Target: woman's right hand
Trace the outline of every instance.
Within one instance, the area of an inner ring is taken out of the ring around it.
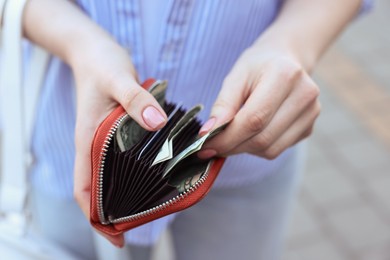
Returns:
[[[156,100],[145,90],[138,83],[135,70],[127,52],[121,47],[115,43],[110,41],[96,48],[96,46],[89,50],[85,50],[78,58],[74,59],[71,65],[75,76],[77,88],[77,114],[75,136],[76,153],[74,179],[74,194],[77,201],[88,219],[90,212],[91,170],[91,149],[94,133],[99,125],[118,104],[122,105],[130,116],[144,128],[150,131],[154,131],[159,129],[165,125],[166,121],[166,115]],[[119,236],[106,236],[113,244],[119,247],[123,246],[123,235]]]
[[[157,130],[165,125],[167,118],[163,110],[155,99],[139,85],[134,67],[131,61],[129,53],[118,44],[101,28],[88,17],[74,4],[66,0],[29,0],[24,11],[23,23],[24,35],[32,41],[64,60],[72,69],[76,80],[77,108],[75,136],[76,153],[74,177],[74,195],[88,220],[90,216],[91,164],[91,147],[94,134],[98,126],[118,104],[122,105],[129,115],[145,129],[151,131]],[[123,235],[119,236],[106,236],[113,244],[119,247],[123,246]]]

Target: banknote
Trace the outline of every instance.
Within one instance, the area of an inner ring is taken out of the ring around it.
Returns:
[[[196,116],[203,108],[203,106],[201,105],[196,105],[186,113],[174,127],[173,127],[168,136],[164,142],[152,164],[152,166],[167,160],[171,159],[173,156],[173,141],[180,133]]]
[[[225,129],[229,123],[228,121],[227,123],[226,123],[211,131],[201,137],[198,137],[195,141],[176,156],[168,162],[163,174],[163,178],[167,177],[173,168],[180,162],[184,159],[193,154],[201,150],[202,147],[205,142],[213,137]]]
[[[171,174],[168,180],[168,184],[172,186],[176,187],[179,192],[183,192],[195,185],[197,181],[199,181],[209,166],[209,161],[201,161],[195,156],[191,156],[193,157],[188,158],[180,166],[176,168],[175,172]]]
[[[118,146],[121,152],[128,150],[139,141],[140,141],[146,132],[141,126],[128,115],[126,115],[119,125],[116,134],[116,138]],[[149,91],[155,98],[162,107],[165,103],[165,98],[167,86],[167,81],[156,81],[149,89]]]
[[[119,125],[117,130],[116,133],[116,138],[119,149],[123,152],[129,149],[138,142],[138,141],[142,139],[142,138],[146,132],[141,126],[128,115],[126,115]]]
[[[163,107],[165,102],[167,85],[167,81],[156,81],[149,89],[149,91],[162,107]]]

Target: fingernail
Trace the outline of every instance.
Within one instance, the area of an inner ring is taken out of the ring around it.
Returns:
[[[218,153],[215,150],[211,149],[204,149],[206,150],[199,151],[197,154],[200,159],[209,159],[215,156]]]
[[[163,126],[166,120],[160,112],[155,107],[151,106],[149,106],[144,110],[142,115],[145,122],[148,126],[154,129],[158,129],[162,127],[160,126]]]
[[[216,119],[217,118],[213,117],[211,118],[203,125],[199,131],[199,135],[202,136],[210,131],[213,127],[215,125]]]

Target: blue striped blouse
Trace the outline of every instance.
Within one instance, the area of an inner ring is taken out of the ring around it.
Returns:
[[[79,0],[78,4],[86,14],[107,31],[123,46],[131,52],[131,57],[142,81],[149,77],[169,80],[168,100],[182,102],[189,107],[202,102],[206,107],[199,117],[206,120],[223,80],[238,57],[274,20],[282,4],[282,0],[248,0],[244,1],[230,0],[166,0],[162,1],[142,0],[119,0],[111,1]],[[75,111],[75,95],[74,80],[68,66],[56,58],[52,58],[40,100],[32,147],[35,155],[36,163],[31,176],[33,185],[54,196],[71,199],[73,192],[73,167],[75,150],[74,143]],[[260,180],[265,176],[276,171],[294,151],[292,147],[276,159],[271,161],[246,154],[231,156],[227,161],[215,186],[226,186],[241,185]],[[127,239],[133,242],[146,244],[155,240],[173,216],[169,216],[131,231],[127,235]]]

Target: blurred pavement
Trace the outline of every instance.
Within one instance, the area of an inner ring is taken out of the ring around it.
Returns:
[[[308,164],[296,207],[285,254],[283,260],[390,260],[390,27],[390,0],[377,0],[375,8],[372,13],[356,21],[325,56],[317,70],[315,77],[321,88],[322,113],[319,118],[313,135],[309,142]]]

